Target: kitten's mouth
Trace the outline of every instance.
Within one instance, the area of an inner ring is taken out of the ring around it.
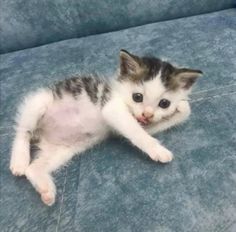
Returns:
[[[152,122],[148,121],[150,120],[144,117],[136,117],[136,119],[142,126],[146,126],[150,124]]]

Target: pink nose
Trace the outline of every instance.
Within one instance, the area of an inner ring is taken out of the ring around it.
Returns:
[[[152,118],[153,117],[153,113],[148,111],[144,111],[146,112],[143,112],[143,116],[147,118]]]

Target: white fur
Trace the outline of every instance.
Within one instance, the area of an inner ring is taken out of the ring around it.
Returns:
[[[139,117],[146,111],[151,111],[155,114],[152,119],[153,122],[157,122],[161,120],[161,119],[174,113],[178,105],[181,100],[186,100],[188,95],[189,91],[181,90],[174,92],[167,92],[161,81],[160,76],[160,72],[157,77],[149,81],[147,81],[142,84],[138,84],[131,82],[123,82],[121,83],[117,82],[114,84],[114,88],[119,96],[122,100],[127,106],[129,110],[135,117]],[[132,100],[132,93],[136,93],[136,92],[144,94],[144,101],[141,103],[137,103]],[[158,102],[164,98],[170,100],[171,104],[169,108],[165,109],[158,107]]]
[[[142,128],[131,114],[130,114],[122,100],[118,96],[114,96],[112,100],[104,107],[103,111],[103,115],[109,125],[116,130],[121,134],[132,142],[136,146],[149,155],[154,161],[168,162],[172,160],[172,153],[166,149],[162,146],[160,144],[157,140],[152,137]]]
[[[181,101],[180,101],[177,107],[177,110],[178,112],[167,120],[163,119],[162,121],[158,122],[157,123],[146,128],[149,134],[155,134],[159,132],[163,131],[171,127],[179,124],[187,120],[191,112],[190,106],[188,102],[188,101],[183,100]]]
[[[10,166],[11,171],[15,175],[23,175],[30,162],[30,155],[29,142],[30,136],[29,131],[33,131],[36,127],[39,120],[45,112],[47,108],[51,105],[53,101],[53,97],[51,92],[46,90],[38,90],[35,94],[31,94],[25,98],[22,104],[19,109],[19,114],[18,112],[17,118],[16,137],[13,144],[12,151]]]
[[[160,79],[160,72],[157,78],[146,82],[142,85],[127,81],[123,82],[114,81],[111,85],[111,98],[101,111],[100,106],[92,103],[84,91],[77,100],[68,95],[64,94],[63,99],[54,99],[51,90],[41,90],[26,97],[20,108],[17,120],[16,136],[13,145],[10,166],[11,171],[15,175],[25,175],[40,194],[43,202],[48,205],[52,205],[55,202],[56,190],[51,174],[54,171],[71,159],[74,154],[79,154],[95,144],[106,138],[110,131],[115,131],[127,138],[137,147],[149,155],[152,160],[163,162],[168,162],[172,160],[173,156],[170,151],[161,145],[159,141],[150,135],[166,129],[183,121],[190,115],[190,107],[186,100],[188,91],[167,92]],[[30,155],[29,151],[30,141],[30,134],[37,126],[41,127],[43,136],[40,141],[40,151],[36,159],[30,163]],[[151,125],[143,127],[137,122],[136,118],[144,113],[148,115],[153,115]],[[132,93],[141,92],[144,96],[144,101],[141,103],[135,103],[132,99]],[[162,109],[157,105],[162,98],[171,100],[171,106],[167,109]],[[103,94],[101,85],[99,88],[99,95]]]

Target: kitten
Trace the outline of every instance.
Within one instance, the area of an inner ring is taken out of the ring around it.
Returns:
[[[190,107],[187,98],[193,84],[202,73],[202,71],[176,67],[159,59],[150,57],[139,57],[131,54],[124,50],[120,50],[120,68],[117,80],[107,81],[94,77],[89,76],[75,77],[56,83],[53,87],[42,89],[26,97],[19,109],[17,120],[16,134],[12,149],[10,167],[12,174],[18,176],[25,175],[40,195],[43,202],[48,205],[52,205],[55,201],[56,189],[51,173],[63,165],[75,155],[82,152],[103,140],[113,131],[125,136],[130,142],[148,155],[152,160],[164,163],[172,161],[173,154],[156,139],[150,135],[166,129],[182,122],[187,119],[190,114]],[[30,160],[30,146],[33,142],[39,148],[36,159]]]

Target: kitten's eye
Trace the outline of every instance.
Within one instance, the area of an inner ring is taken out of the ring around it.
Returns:
[[[169,107],[171,102],[169,100],[165,99],[161,99],[159,103],[159,107],[163,108],[164,109],[168,108]]]
[[[143,95],[140,93],[133,93],[132,97],[135,102],[143,102]]]

